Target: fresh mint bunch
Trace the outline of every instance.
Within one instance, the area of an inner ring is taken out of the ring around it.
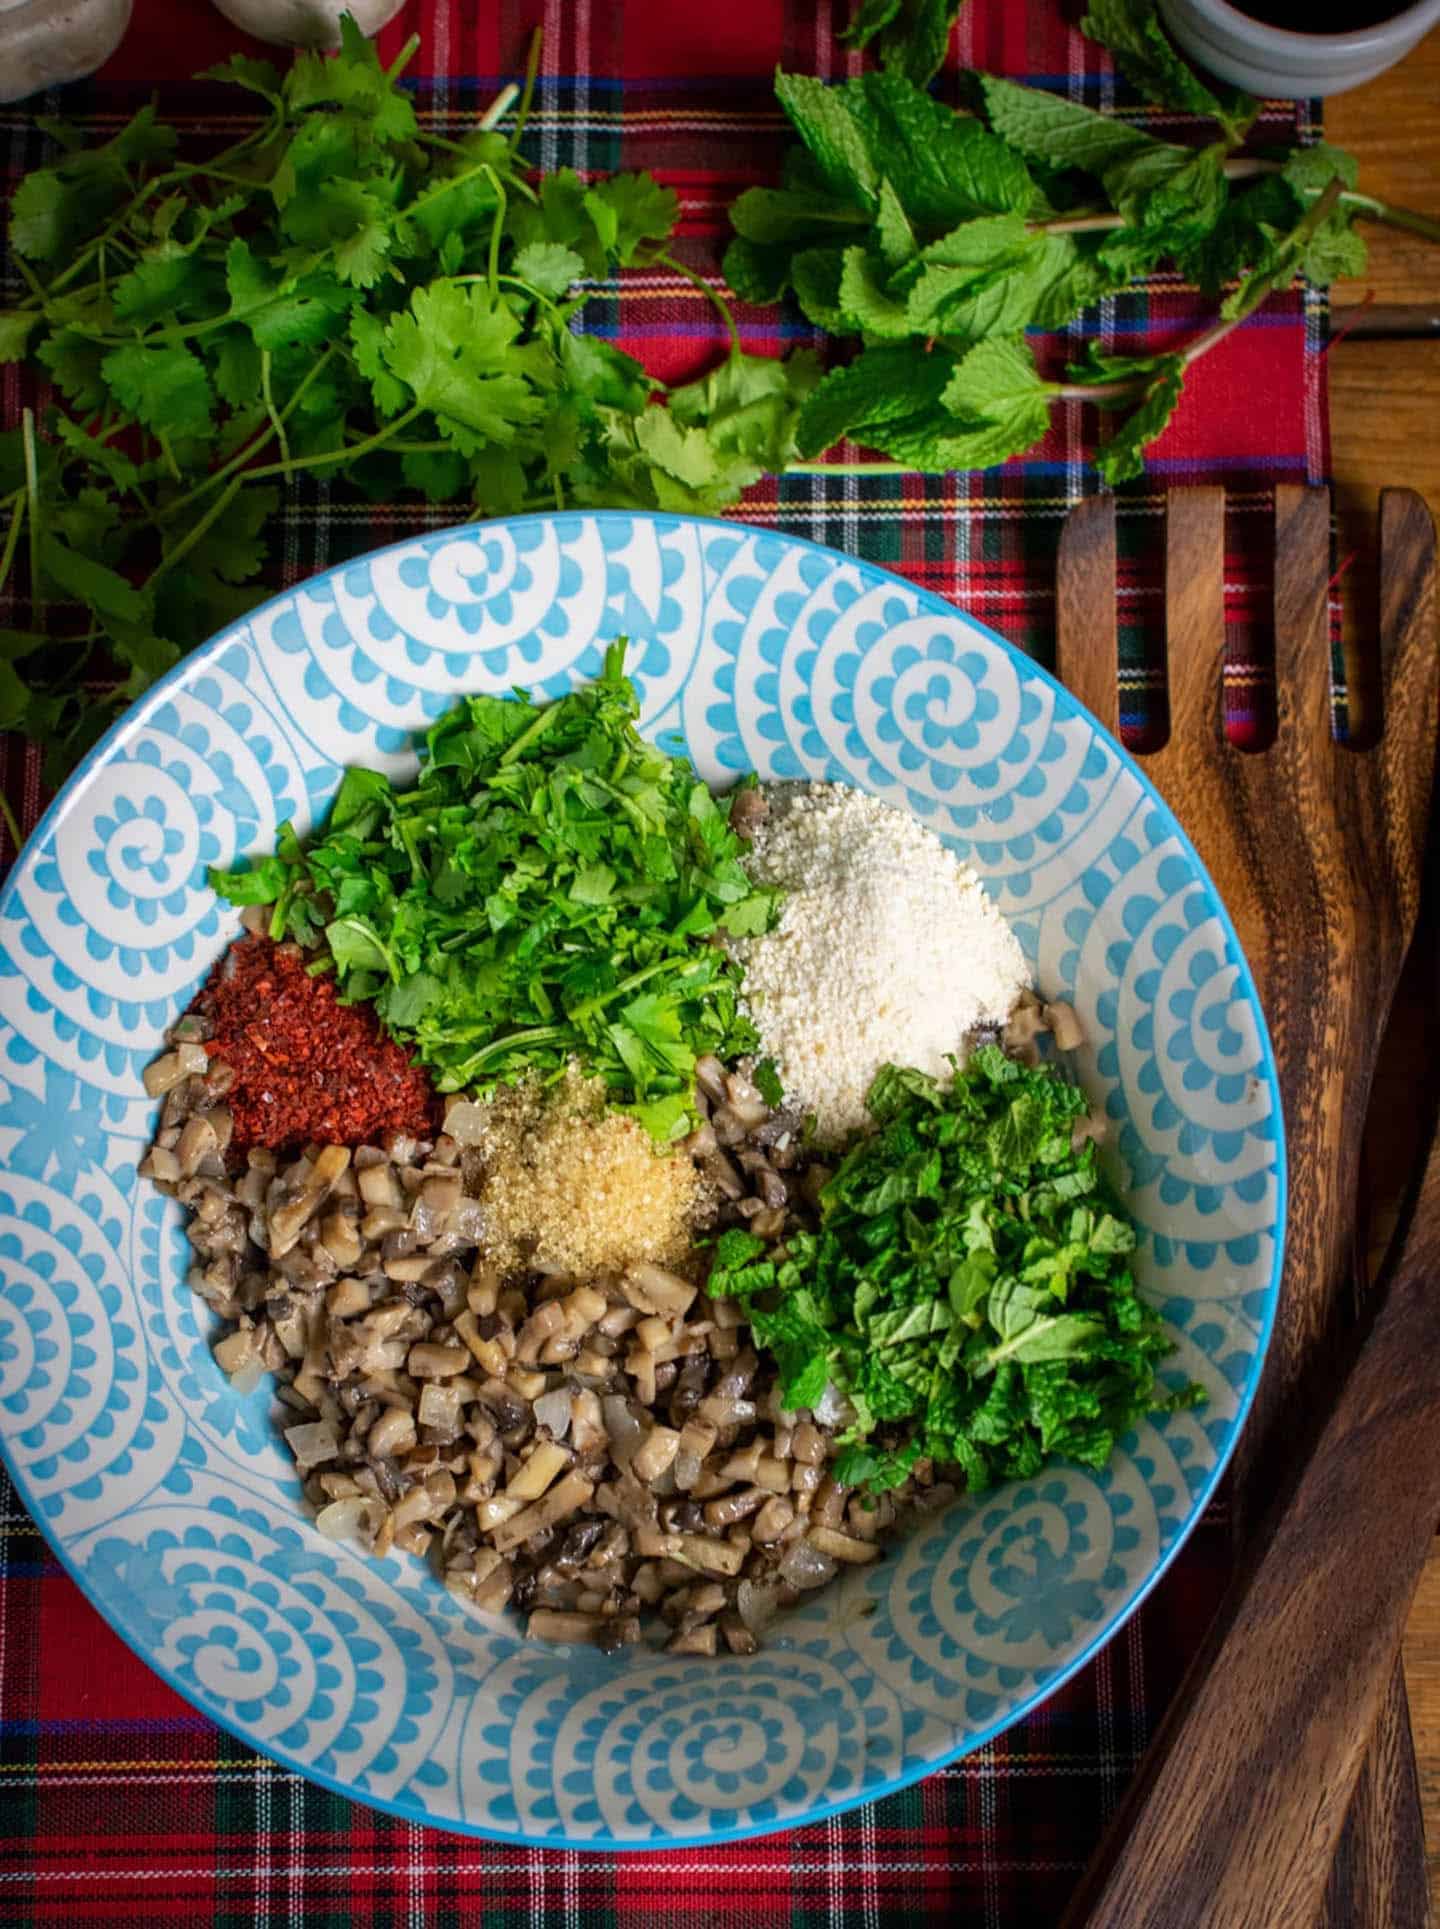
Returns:
[[[1093,0],[1084,25],[1151,99],[1215,121],[1214,137],[1198,146],[1179,145],[1047,91],[984,73],[967,77],[974,113],[955,113],[913,83],[928,76],[886,48],[884,69],[834,86],[781,72],[775,91],[798,137],[777,188],[752,189],[736,201],[725,275],[742,298],[764,302],[789,293],[818,328],[856,341],[860,354],[826,376],[803,405],[797,437],[800,455],[815,458],[844,436],[917,469],[987,468],[1043,438],[1057,400],[1090,400],[1120,418],[1096,465],[1111,483],[1141,474],[1145,448],[1165,427],[1182,397],[1185,369],[1298,272],[1317,283],[1363,271],[1365,254],[1356,219],[1387,219],[1440,239],[1440,226],[1357,193],[1353,159],[1327,146],[1240,155],[1259,109],[1253,99],[1207,85],[1170,46],[1150,0]],[[1169,264],[1221,303],[1217,326],[1173,352],[1073,369],[1064,380],[1042,379],[1024,339],[1027,331],[1052,331]],[[907,17],[884,0],[856,11],[852,37],[903,31]]]
[[[1173,1349],[1157,1315],[1140,1299],[1132,1273],[1135,1229],[1099,1170],[1093,1140],[1075,1138],[1087,1104],[1083,1092],[1053,1066],[1024,1067],[990,1045],[977,1051],[947,1090],[919,1071],[885,1067],[867,1099],[877,1129],[857,1142],[821,1192],[819,1231],[790,1235],[780,1256],[743,1228],[725,1232],[716,1244],[708,1291],[740,1300],[756,1340],[775,1354],[786,1407],[813,1408],[832,1383],[854,1410],[835,1478],[881,1491],[902,1481],[921,1456],[961,1468],[972,1492],[1003,1478],[1032,1476],[1053,1456],[1103,1467],[1120,1435],[1151,1411],[1196,1403],[1199,1388],[1161,1385],[1156,1368]]]
[[[510,131],[498,126],[518,91],[513,87],[457,142],[426,132],[398,78],[416,43],[388,69],[348,19],[338,57],[301,53],[286,72],[241,56],[213,71],[257,112],[257,125],[221,154],[180,156],[177,135],[148,107],[104,147],[85,147],[73,131],[52,126],[63,154],[21,181],[10,206],[11,257],[29,293],[0,319],[0,359],[33,358],[59,393],[54,412],[0,439],[0,584],[18,572],[32,612],[27,627],[0,635],[0,722],[46,744],[55,781],[123,706],[197,642],[253,605],[281,494],[301,476],[344,482],[375,498],[420,497],[475,515],[574,505],[713,512],[792,456],[795,412],[820,373],[812,356],[777,363],[733,352],[718,371],[667,396],[639,363],[601,339],[571,332],[590,288],[629,268],[668,261],[678,201],[645,173],[588,183],[567,168],[536,179],[518,152],[535,64]]]

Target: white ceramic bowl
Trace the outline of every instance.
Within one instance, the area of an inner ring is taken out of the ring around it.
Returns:
[[[1196,62],[1220,78],[1262,97],[1305,98],[1338,94],[1369,81],[1402,59],[1440,20],[1440,0],[1418,0],[1377,25],[1341,34],[1307,34],[1290,32],[1258,21],[1224,0],[1159,0],[1160,15],[1178,43]]]
[[[330,572],[275,600],[176,668],[93,752],[36,831],[0,897],[0,1442],[24,1501],[83,1590],[133,1648],[188,1699],[255,1747],[329,1786],[413,1820],[555,1845],[670,1847],[810,1821],[913,1780],[1016,1721],[1084,1662],[1151,1588],[1213,1490],[1255,1388],[1273,1316],[1284,1213],[1284,1162],[1274,1070],[1252,982],[1216,894],[1169,812],[1129,757],[1042,671],[964,613],[879,569],[804,542],[730,523],[616,513],[519,518],[422,536]],[[530,685],[555,694],[597,673],[603,642],[627,631],[646,733],[683,742],[706,777],[841,778],[916,812],[975,865],[1009,917],[1044,990],[1074,1002],[1089,1037],[1082,1074],[1112,1122],[1110,1161],[1140,1226],[1139,1272],[1178,1343],[1169,1377],[1206,1386],[1209,1406],[1145,1422],[1101,1475],[1068,1466],[955,1505],[886,1558],[806,1603],[758,1656],[705,1662],[630,1649],[615,1657],[527,1642],[516,1623],[476,1619],[412,1558],[376,1563],[316,1535],[270,1421],[267,1389],[237,1397],[210,1356],[207,1310],[188,1288],[180,1209],[134,1176],[155,1119],[140,1074],[237,924],[205,885],[205,866],[269,848],[279,819],[306,827],[325,809],[347,761],[413,770],[412,737],[464,691]]]

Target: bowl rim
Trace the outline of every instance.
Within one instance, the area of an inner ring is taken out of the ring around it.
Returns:
[[[645,523],[661,529],[697,527],[811,551],[903,589],[933,615],[962,619],[1056,695],[1056,714],[1085,721],[1164,817],[1206,889],[1238,964],[1237,988],[1255,1014],[1261,1069],[1273,1099],[1275,1185],[1274,1254],[1253,1364],[1223,1450],[1190,1501],[1187,1519],[1133,1597],[1099,1627],[1081,1649],[1021,1700],[954,1747],[850,1796],[817,1804],[794,1817],[637,1841],[602,1834],[577,1838],[499,1827],[462,1818],[434,1818],[416,1803],[361,1791],[236,1725],[201,1687],[184,1684],[117,1624],[30,1495],[0,1425],[0,1459],[20,1499],[60,1566],[114,1635],[177,1695],[245,1746],[337,1795],[404,1822],[482,1840],[583,1854],[655,1854],[753,1839],[808,1827],[900,1791],[973,1753],[1033,1713],[1082,1670],[1123,1629],[1163,1578],[1200,1521],[1220,1483],[1248,1419],[1273,1338],[1287,1244],[1288,1166],[1285,1124],[1277,1066],[1258,988],[1225,903],[1182,825],[1141,764],[1047,668],[970,612],[891,568],[805,537],[736,519],[657,511],[565,509],[489,518],[411,533],[315,572],[264,600],[186,655],[137,698],[82,758],[32,829],[0,889],[0,922],[13,913],[27,853],[60,825],[93,771],[180,685],[260,620],[314,586],[381,557],[421,547],[432,550],[469,532],[570,522]],[[0,1021],[4,1021],[6,998],[0,993]]]

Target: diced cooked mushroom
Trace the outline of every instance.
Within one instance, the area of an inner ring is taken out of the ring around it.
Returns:
[[[568,1517],[588,1501],[594,1492],[594,1483],[578,1472],[570,1472],[533,1504],[498,1525],[493,1534],[494,1545],[502,1552],[507,1552]]]
[[[621,1276],[621,1290],[632,1305],[642,1313],[676,1319],[683,1318],[698,1293],[698,1286],[677,1274],[655,1265],[636,1261]]]
[[[673,1429],[662,1426],[653,1426],[631,1460],[631,1470],[637,1479],[647,1484],[653,1483],[669,1468],[675,1459],[680,1442],[681,1435]]]
[[[815,1525],[809,1529],[807,1537],[812,1547],[840,1562],[850,1564],[864,1564],[876,1559],[880,1550],[874,1542],[862,1540],[826,1525]]]
[[[372,1456],[391,1456],[407,1452],[416,1444],[416,1432],[413,1418],[406,1408],[392,1407],[386,1409],[372,1425],[366,1439],[366,1450]]]
[[[555,1642],[593,1644],[599,1637],[603,1625],[599,1615],[544,1609],[536,1609],[531,1612],[527,1624],[527,1634],[531,1637]]]
[[[522,1501],[533,1500],[540,1496],[570,1463],[571,1456],[565,1447],[557,1442],[542,1439],[506,1486],[507,1497]]]
[[[1053,1035],[1056,1048],[1062,1051],[1078,1050],[1085,1042],[1085,1032],[1072,1005],[1064,1002],[1050,1002],[1043,1007],[1043,1013]]]
[[[326,1198],[334,1182],[349,1165],[350,1149],[342,1146],[327,1146],[322,1148],[310,1167],[296,1196],[275,1208],[270,1214],[268,1240],[271,1258],[277,1258],[289,1251],[299,1237],[305,1225]]]

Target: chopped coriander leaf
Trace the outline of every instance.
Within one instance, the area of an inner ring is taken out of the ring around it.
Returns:
[[[599,679],[552,703],[480,694],[463,700],[429,731],[415,786],[397,791],[382,773],[352,768],[342,781],[323,832],[304,850],[290,834],[276,854],[248,870],[210,874],[213,887],[237,903],[275,903],[273,934],[326,945],[343,997],[372,999],[390,1034],[411,1045],[443,1090],[488,1089],[528,1071],[549,1074],[576,1058],[663,1143],[687,1131],[696,1057],[707,1052],[728,1058],[754,1048],[754,1034],[738,1007],[739,969],[709,935],[738,916],[744,929],[764,930],[773,918],[778,894],[752,885],[742,863],[746,846],[689,763],[646,742],[634,727],[639,703],[623,670],[624,639],[608,647]]]
[[[1094,1143],[1071,1137],[1087,1108],[1084,1094],[1053,1066],[1024,1067],[991,1045],[976,1052],[948,1090],[918,1071],[886,1066],[868,1098],[877,1130],[854,1145],[820,1194],[820,1225],[774,1249],[744,1229],[727,1230],[715,1244],[708,1291],[740,1301],[757,1342],[775,1353],[787,1407],[813,1406],[832,1382],[855,1412],[834,1469],[837,1480],[879,1492],[900,1484],[921,1456],[961,1468],[971,1489],[1035,1472],[1051,1456],[1103,1467],[1120,1437],[1149,1412],[1193,1404],[1203,1396],[1195,1386],[1171,1394],[1157,1381],[1156,1366],[1173,1349],[1158,1317],[1139,1296],[1131,1268],[1135,1231],[1098,1167]]]

